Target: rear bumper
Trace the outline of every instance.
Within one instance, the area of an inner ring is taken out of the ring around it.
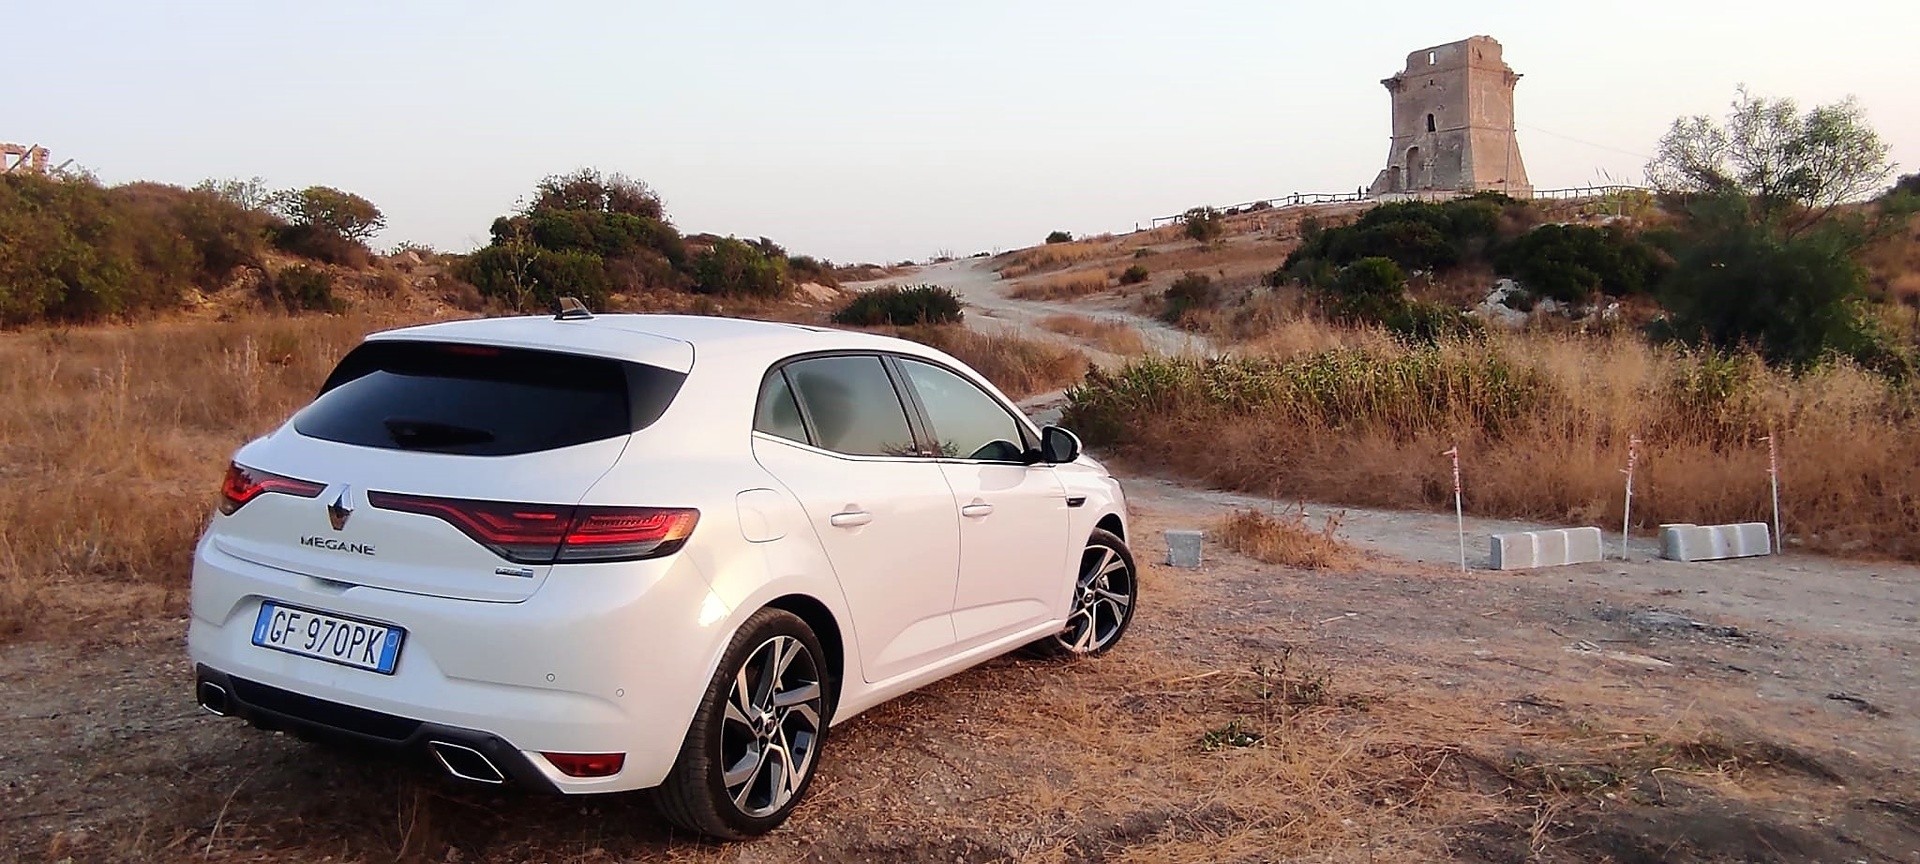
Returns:
[[[416,759],[465,779],[483,783],[512,783],[533,792],[556,793],[562,791],[520,749],[493,734],[382,713],[312,697],[234,676],[197,663],[195,694],[200,706],[216,714],[242,719],[261,729],[292,732],[300,736],[364,746]]]
[[[403,723],[455,734],[448,742],[489,755],[509,747],[520,755],[492,760],[498,765],[526,766],[545,781],[526,785],[572,794],[636,790],[661,784],[673,765],[725,639],[725,609],[688,556],[619,564],[572,565],[548,578],[535,595],[517,604],[463,600],[334,583],[234,558],[203,541],[195,559],[188,643],[190,656],[241,708],[230,711],[295,731],[370,736],[373,743],[408,751],[438,738],[419,738]],[[406,634],[393,675],[385,675],[255,646],[250,642],[256,614],[266,599],[402,628]],[[608,777],[572,777],[551,765],[540,753],[625,754],[623,769]]]

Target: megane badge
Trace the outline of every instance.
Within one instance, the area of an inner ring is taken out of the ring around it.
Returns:
[[[336,500],[327,506],[327,514],[332,528],[337,531],[343,530],[352,513],[352,508],[348,502],[352,487],[348,486],[343,488]]]

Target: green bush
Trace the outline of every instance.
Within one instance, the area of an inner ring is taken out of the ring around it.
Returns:
[[[323,269],[306,265],[296,265],[284,269],[263,281],[261,285],[263,299],[290,312],[309,311],[337,312],[341,306],[333,293],[333,281],[331,275]]]
[[[1045,244],[1052,244],[1073,242],[1074,237],[1070,232],[1055,230],[1047,235],[1045,239]]]
[[[1149,270],[1144,266],[1137,263],[1128,267],[1118,278],[1118,283],[1122,285],[1140,284],[1146,282],[1150,275]]]
[[[1218,301],[1218,290],[1208,275],[1189,271],[1173,282],[1162,295],[1162,306],[1160,317],[1169,323],[1180,324],[1190,311],[1213,307]]]
[[[385,227],[385,217],[376,205],[362,196],[325,186],[313,186],[299,190],[285,190],[269,197],[267,204],[291,225],[318,229],[361,244]]]
[[[930,285],[908,286],[888,285],[861,293],[833,315],[834,323],[852,326],[910,325],[958,323],[963,317],[960,299],[945,287]]]
[[[747,243],[733,238],[726,238],[717,241],[694,261],[694,291],[705,294],[749,296],[767,298],[776,298],[784,295],[790,286],[787,277],[785,259],[770,257]]]
[[[1546,225],[1535,229],[1498,248],[1493,258],[1497,273],[1516,279],[1534,294],[1574,303],[1586,303],[1597,294],[1624,296],[1645,293],[1664,275],[1664,266],[1657,251],[1644,240],[1616,226],[1601,228],[1573,225]]]

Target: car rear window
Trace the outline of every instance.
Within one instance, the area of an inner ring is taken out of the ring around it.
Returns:
[[[361,344],[342,359],[314,401],[294,416],[294,427],[301,435],[360,446],[483,456],[506,456],[555,449],[628,434],[655,422],[676,395],[685,375],[655,367],[605,358],[528,349],[434,342],[380,341]]]

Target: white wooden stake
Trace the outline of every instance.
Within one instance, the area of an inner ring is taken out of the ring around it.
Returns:
[[[1774,550],[1777,555],[1783,553],[1783,538],[1781,534],[1781,521],[1779,497],[1778,458],[1777,433],[1764,436],[1769,446],[1769,473],[1772,499]]]
[[[1461,572],[1467,572],[1465,557],[1462,490],[1459,463],[1459,453],[1457,444],[1441,455],[1450,455],[1452,462],[1453,489],[1456,507],[1456,515],[1459,549],[1459,560]]]
[[[1640,441],[1637,435],[1631,435],[1629,442],[1629,456],[1626,469],[1622,472],[1626,475],[1623,513],[1622,560],[1630,560],[1628,545],[1631,521],[1630,517],[1634,474],[1638,456]]]

